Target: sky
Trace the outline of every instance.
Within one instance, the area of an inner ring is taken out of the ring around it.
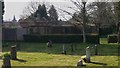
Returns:
[[[23,14],[23,11],[25,9],[25,7],[27,7],[29,3],[31,2],[32,0],[4,0],[5,1],[5,12],[3,18],[5,21],[9,21],[12,20],[13,18],[15,16],[17,20],[19,20],[21,14],[22,15]],[[66,7],[66,3],[64,3],[64,1],[61,0],[49,0],[50,1],[44,0],[42,2],[49,2],[49,4],[54,4],[55,5],[55,7]],[[36,0],[38,3],[39,1],[41,2],[41,0]],[[35,0],[34,1],[35,1]]]
[[[26,7],[28,3],[26,2],[5,2],[5,7],[4,20],[7,20],[8,21],[12,19],[13,17],[14,15],[18,21],[20,15],[22,14],[23,10],[25,7],[25,5]]]
[[[5,3],[5,13],[3,17],[4,17],[4,19],[5,21],[8,21],[13,19],[14,15],[18,21],[19,20],[21,14],[22,15],[23,14],[23,11],[25,9],[25,7],[27,7],[28,4],[29,4],[31,1],[35,1],[35,2],[48,2],[49,4],[53,4],[55,7],[62,8],[62,9],[67,9],[67,7],[69,7],[69,6],[73,6],[70,2],[68,2],[68,0],[4,0]],[[88,0],[92,2],[93,0]],[[67,14],[66,16],[70,17]],[[62,15],[60,15],[60,13],[59,14],[60,16],[62,16]],[[115,0],[116,2],[117,0]],[[62,17],[59,17],[62,18]],[[65,15],[63,14],[63,15]],[[104,1],[104,0],[103,0]],[[69,11],[69,10],[68,10]]]

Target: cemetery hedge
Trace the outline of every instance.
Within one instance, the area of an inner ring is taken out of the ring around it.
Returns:
[[[112,34],[114,32],[113,29],[114,28],[101,28],[99,29],[100,33],[99,31],[100,35],[100,36],[105,35]]]
[[[108,35],[108,43],[117,43],[118,39],[116,34],[111,34],[113,35]]]
[[[45,43],[49,41],[50,40],[52,40],[53,43],[82,43],[83,41],[83,35],[77,34],[68,34],[70,35],[66,34],[68,35],[23,35],[25,43],[26,42],[38,42]],[[99,35],[93,34],[95,35],[86,35],[86,40],[87,38],[86,42],[88,43],[92,43],[99,44]]]

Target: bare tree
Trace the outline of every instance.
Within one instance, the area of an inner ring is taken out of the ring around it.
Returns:
[[[23,9],[23,14],[21,15],[21,19],[24,19],[28,17],[37,11],[38,7],[40,4],[40,2],[35,2],[31,1],[28,5],[29,6],[25,7],[24,11]]]
[[[119,13],[118,11],[119,15],[118,16],[119,22],[118,25],[119,23],[118,29],[119,27],[118,34],[118,43],[120,43],[120,0],[118,3],[118,9]]]
[[[118,38],[118,43],[120,43],[120,0],[119,2],[115,2],[114,4],[115,10],[117,21],[117,26]]]
[[[74,14],[66,10],[64,10],[59,8],[59,10],[62,10],[61,11],[66,13],[71,16],[72,16],[72,18],[77,22],[72,23],[74,22],[71,22],[71,20],[67,22],[73,25],[78,27],[79,28],[81,24],[82,26],[83,30],[82,28],[83,36],[83,43],[86,43],[86,30],[87,16],[87,9],[86,11],[87,4],[87,0],[86,1],[84,0],[70,0],[75,6],[77,9],[75,9],[72,7],[67,7],[75,11],[77,13],[74,13]],[[64,16],[63,18],[67,20]]]
[[[85,32],[86,24],[86,18],[87,20],[86,15],[86,2],[82,2],[83,6],[82,12],[83,14],[83,41],[85,44],[86,40]]]
[[[89,5],[91,6],[89,6],[92,11],[91,10],[89,16],[90,14],[90,19],[93,24],[95,24],[96,28],[98,32],[98,34],[100,30],[98,29],[105,27],[107,24],[110,28],[114,28],[114,30],[116,26],[115,25],[116,23],[115,16],[114,12],[113,7],[114,6],[112,2],[108,2],[108,0],[107,0],[103,2],[100,1],[102,0],[97,0],[97,2],[94,2]]]

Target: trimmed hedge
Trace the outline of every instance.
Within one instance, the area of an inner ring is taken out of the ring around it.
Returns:
[[[116,34],[112,34],[114,35],[108,35],[108,43],[117,43],[118,39]]]
[[[113,28],[101,28],[99,29],[100,35],[100,36],[104,35],[113,34],[114,30]]]
[[[45,43],[49,41],[47,40],[52,40],[52,42],[57,43],[82,43],[83,41],[83,35],[77,35],[79,34],[75,35],[23,35],[24,39],[24,41],[29,42],[38,42]],[[99,35],[86,35],[86,39],[88,40],[85,40],[89,43],[92,43],[99,44]]]

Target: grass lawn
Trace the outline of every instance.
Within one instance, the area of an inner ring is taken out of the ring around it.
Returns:
[[[109,44],[105,41],[108,39],[104,38],[99,39],[101,40],[101,45],[98,45],[98,54],[100,55],[95,56],[94,49],[94,44],[90,44],[76,43],[74,45],[74,52],[71,52],[71,49],[70,44],[65,44],[66,49],[67,51],[67,55],[60,54],[62,53],[62,44],[53,44],[53,47],[52,48],[48,48],[46,45],[46,43],[27,43],[23,42],[19,43],[21,44],[21,50],[17,52],[18,56],[18,60],[11,60],[12,67],[13,66],[75,66],[77,63],[80,58],[81,60],[81,56],[85,55],[85,48],[88,46],[90,46],[91,50],[91,61],[93,62],[89,63],[85,63],[87,67],[88,66],[118,66],[118,44]],[[14,43],[7,43],[10,45],[6,47],[3,47],[3,51],[5,52],[9,52],[10,48],[10,46],[16,44]]]
[[[2,67],[2,60],[0,58],[0,68]]]

